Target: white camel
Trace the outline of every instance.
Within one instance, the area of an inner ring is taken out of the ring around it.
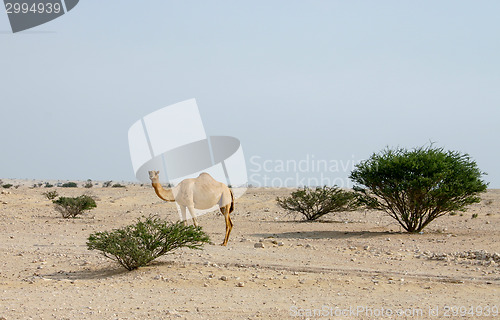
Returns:
[[[159,171],[149,171],[149,176],[152,182],[152,185],[158,197],[165,201],[171,202],[175,202],[180,206],[184,224],[187,225],[186,208],[188,209],[193,220],[195,226],[199,226],[195,216],[195,209],[208,209],[218,204],[221,212],[225,217],[226,231],[224,241],[221,245],[226,246],[233,224],[230,217],[230,213],[234,211],[234,197],[232,191],[223,183],[219,182],[214,179],[207,173],[201,173],[197,178],[185,179],[173,188],[165,189],[161,186],[159,179]]]

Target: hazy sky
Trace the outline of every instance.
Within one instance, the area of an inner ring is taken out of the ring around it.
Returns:
[[[434,141],[437,146],[469,153],[487,175],[491,187],[500,188],[500,36],[500,1],[417,1],[268,1],[187,1],[108,1],[82,0],[72,11],[53,21],[25,32],[12,34],[5,10],[0,10],[0,103],[1,119],[0,178],[56,179],[135,180],[128,149],[127,133],[130,126],[141,117],[165,106],[195,97],[208,135],[229,135],[240,139],[246,159],[250,183],[261,184],[267,178],[269,184],[325,177],[342,185],[355,163],[388,146],[416,147]],[[328,168],[313,169],[314,161],[328,164]],[[293,168],[301,162],[303,168]]]

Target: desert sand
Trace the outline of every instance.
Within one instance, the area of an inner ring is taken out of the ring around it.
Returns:
[[[234,226],[227,248],[217,245],[223,240],[225,228],[223,216],[215,212],[201,216],[197,219],[215,244],[205,245],[203,250],[182,249],[160,258],[148,266],[129,272],[115,262],[86,247],[87,238],[93,232],[109,230],[133,223],[142,216],[156,214],[165,219],[176,221],[178,216],[175,205],[158,199],[150,185],[129,185],[125,188],[103,188],[99,185],[89,188],[31,188],[32,183],[25,183],[17,188],[3,189],[0,195],[0,319],[376,319],[444,319],[457,318],[486,319],[497,318],[500,305],[500,190],[490,190],[483,195],[483,200],[461,215],[447,215],[431,223],[422,235],[402,232],[398,224],[382,212],[366,211],[332,214],[317,222],[300,222],[301,217],[288,214],[276,205],[275,197],[289,195],[290,189],[251,188],[238,200],[232,217]],[[87,193],[97,198],[97,208],[76,219],[63,219],[42,192],[56,189],[60,196],[76,196]]]

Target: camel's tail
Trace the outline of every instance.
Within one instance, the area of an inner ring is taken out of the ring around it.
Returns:
[[[233,193],[231,189],[228,190],[230,190],[231,198],[231,204],[230,208],[229,213],[232,213],[234,210],[234,197]]]

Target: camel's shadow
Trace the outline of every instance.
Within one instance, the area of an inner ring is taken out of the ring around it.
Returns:
[[[294,232],[272,233],[261,233],[253,234],[252,236],[263,238],[291,239],[338,239],[357,238],[361,238],[387,237],[388,234],[400,234],[400,232],[378,231],[361,231],[357,232],[339,231],[329,231],[321,230],[319,231],[300,231]]]

